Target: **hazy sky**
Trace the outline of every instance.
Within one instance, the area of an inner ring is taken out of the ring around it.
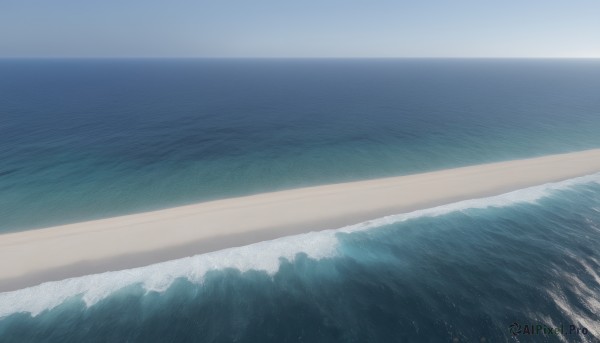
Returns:
[[[329,0],[36,0],[0,0],[0,57],[513,57],[600,57],[600,0]]]

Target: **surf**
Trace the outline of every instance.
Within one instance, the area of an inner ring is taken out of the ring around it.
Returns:
[[[338,234],[372,230],[388,225],[424,217],[432,217],[443,216],[454,212],[507,207],[523,203],[536,204],[541,199],[552,196],[558,191],[570,189],[574,187],[591,183],[600,184],[600,173],[590,175],[518,190],[495,196],[461,201],[445,205],[375,219],[337,229],[305,233],[218,251],[155,264],[143,267],[95,274],[58,281],[44,283],[36,286],[9,292],[0,293],[0,319],[15,313],[28,313],[34,317],[75,297],[80,297],[87,307],[91,307],[112,294],[128,286],[139,285],[147,292],[165,292],[178,278],[184,278],[193,283],[201,284],[206,274],[211,271],[233,268],[242,272],[253,270],[263,271],[272,276],[278,272],[282,260],[293,261],[298,254],[303,254],[312,259],[318,260],[335,257],[341,254]]]

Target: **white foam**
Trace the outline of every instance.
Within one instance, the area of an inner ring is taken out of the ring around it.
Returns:
[[[140,284],[148,291],[164,292],[176,278],[184,277],[194,283],[201,283],[205,274],[210,271],[228,268],[234,268],[244,272],[252,269],[265,271],[272,275],[278,270],[281,257],[292,261],[298,252],[303,252],[315,259],[321,259],[332,255],[336,244],[335,229],[322,232],[314,232],[257,243],[246,246],[226,249],[218,251],[127,270],[109,272],[73,278],[61,281],[44,283],[40,285],[11,292],[0,293],[0,318],[15,312],[28,312],[35,316],[47,309],[52,309],[71,297],[80,296],[87,306],[91,306],[116,291],[130,285]]]
[[[0,293],[0,319],[13,313],[24,312],[36,316],[46,310],[52,309],[71,297],[80,296],[87,306],[92,306],[112,293],[129,285],[140,284],[147,291],[162,292],[169,288],[174,280],[182,277],[196,283],[201,283],[205,274],[209,271],[227,268],[234,268],[244,272],[250,270],[262,270],[272,275],[279,269],[281,257],[293,262],[296,255],[302,252],[314,259],[319,259],[336,256],[338,252],[338,241],[336,234],[340,232],[352,232],[369,229],[425,216],[437,216],[473,208],[502,207],[524,202],[533,203],[542,198],[550,195],[554,190],[565,189],[574,185],[594,182],[600,184],[600,173],[592,175],[523,189],[492,197],[468,200],[403,214],[389,216],[338,229],[307,233],[214,252],[165,262],[144,267],[84,276],[55,282],[49,282],[36,286],[10,292]]]
[[[493,207],[504,207],[519,203],[535,203],[542,198],[550,196],[553,191],[569,188],[576,185],[594,183],[600,184],[600,173],[574,178],[559,182],[545,184],[537,186],[525,188],[495,196],[484,198],[471,199],[431,208],[395,215],[385,217],[359,224],[339,229],[338,231],[348,232],[386,225],[425,216],[437,216],[470,209],[483,209]]]

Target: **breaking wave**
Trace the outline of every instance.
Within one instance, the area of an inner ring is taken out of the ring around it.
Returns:
[[[278,271],[283,260],[293,261],[300,252],[308,257],[317,260],[338,256],[342,253],[339,248],[339,234],[363,231],[418,218],[442,216],[450,213],[478,209],[506,207],[524,203],[534,204],[540,199],[551,196],[555,191],[568,189],[574,186],[592,183],[600,183],[600,173],[522,189],[496,196],[462,201],[446,205],[376,219],[338,229],[306,233],[218,251],[127,270],[114,271],[46,283],[36,286],[10,292],[0,293],[0,318],[16,313],[29,313],[34,317],[47,310],[52,309],[71,298],[80,297],[89,308],[116,291],[132,285],[140,285],[148,292],[163,292],[169,288],[176,279],[184,278],[193,283],[202,283],[207,272],[221,269],[233,268],[243,272],[251,270],[262,270],[272,276]],[[590,301],[588,305],[594,310],[598,309],[598,302]],[[561,298],[558,291],[552,291],[551,296],[557,299]],[[582,292],[589,293],[584,287],[579,287]]]

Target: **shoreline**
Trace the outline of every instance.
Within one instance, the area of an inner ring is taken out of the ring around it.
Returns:
[[[497,195],[519,189],[596,173],[600,171],[600,148],[584,151],[456,168],[410,175],[302,188],[206,202],[161,210],[0,235],[0,292],[11,291],[49,281],[56,281],[72,277],[144,266],[160,262],[307,232],[333,229],[377,218],[446,204],[458,201]]]

